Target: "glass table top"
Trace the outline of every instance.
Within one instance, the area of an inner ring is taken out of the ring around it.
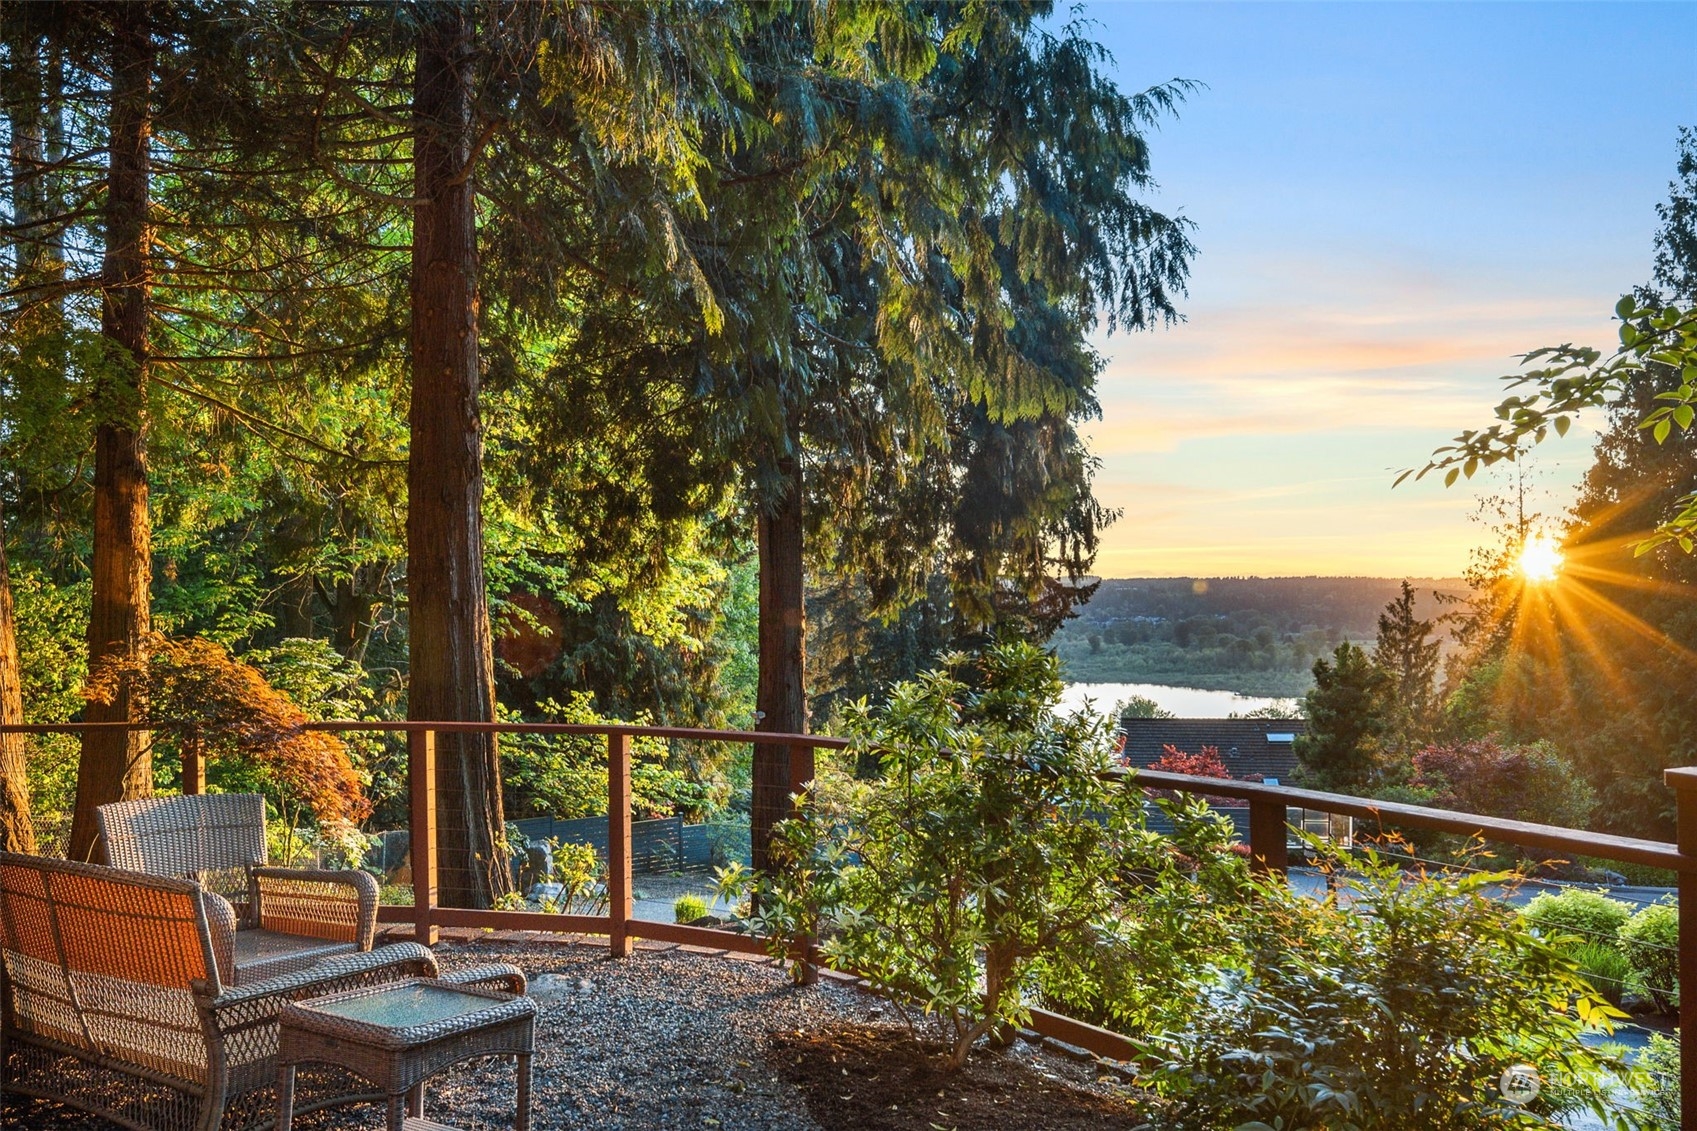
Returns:
[[[460,992],[452,988],[432,985],[407,985],[342,1001],[311,1005],[312,1010],[357,1022],[389,1028],[404,1028],[435,1023],[489,1008],[497,1003],[488,998]]]

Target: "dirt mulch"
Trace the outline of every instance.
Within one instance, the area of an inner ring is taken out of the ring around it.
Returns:
[[[1017,1046],[1003,1052],[975,1051],[964,1068],[953,1073],[945,1071],[941,1048],[923,1048],[904,1031],[885,1026],[837,1024],[810,1031],[773,1034],[766,1048],[767,1066],[801,1090],[810,1115],[825,1129],[852,1128],[862,1131],[960,1131],[1018,1128],[1033,1131],[1096,1131],[1144,1126],[1149,1116],[1140,1110],[1134,1090],[1116,1097],[1113,1077],[1096,1080],[1086,1065],[1061,1066],[1051,1057],[1020,1056]]]

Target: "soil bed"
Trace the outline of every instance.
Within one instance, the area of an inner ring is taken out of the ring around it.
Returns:
[[[1079,1086],[1083,1065],[1055,1064],[1053,1056],[977,1050],[959,1072],[944,1071],[941,1047],[922,1048],[903,1029],[841,1024],[813,1031],[774,1035],[767,1050],[767,1062],[803,1093],[809,1112],[822,1127],[869,1129],[873,1131],[964,1131],[1014,1127],[1045,1131],[1076,1131],[1138,1126],[1138,1107],[1129,1099]]]

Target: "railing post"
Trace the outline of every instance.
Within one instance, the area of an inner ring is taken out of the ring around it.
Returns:
[[[1265,800],[1251,800],[1249,804],[1249,836],[1252,870],[1264,873],[1278,873],[1282,875],[1288,871],[1287,828],[1286,805],[1281,798]]]
[[[1665,780],[1676,796],[1677,842],[1681,855],[1686,858],[1678,872],[1678,940],[1681,1127],[1697,1129],[1697,768],[1676,768],[1665,771]]]
[[[415,940],[427,946],[435,945],[440,937],[432,919],[438,896],[436,813],[436,733],[430,730],[413,730],[408,732],[408,768],[410,809],[410,849],[413,883]]]
[[[633,945],[626,926],[633,914],[631,837],[631,738],[625,734],[608,734],[608,816],[609,820],[607,882],[610,951],[614,958],[628,957]]]

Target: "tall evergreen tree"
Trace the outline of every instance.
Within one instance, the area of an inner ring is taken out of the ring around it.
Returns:
[[[456,2],[419,3],[413,105],[416,202],[413,211],[410,442],[408,484],[409,718],[494,722],[493,658],[484,570],[482,440],[479,389],[478,261],[473,142],[476,30],[472,7]],[[512,887],[507,861],[497,848],[504,836],[499,760],[493,735],[456,734],[439,737],[437,781],[443,900],[451,906],[486,907]]]
[[[886,501],[948,446],[950,411],[975,405],[993,428],[1051,416],[1063,421],[1090,398],[1095,369],[1082,337],[1105,307],[1111,326],[1139,327],[1172,316],[1171,293],[1181,284],[1190,249],[1185,225],[1138,203],[1134,194],[1148,182],[1148,154],[1139,132],[1173,108],[1182,84],[1127,97],[1098,75],[1098,52],[1075,27],[1053,37],[1036,27],[1037,12],[996,8],[811,14],[810,21],[755,20],[746,42],[758,115],[774,128],[734,139],[708,199],[713,226],[696,244],[707,277],[741,300],[722,302],[738,348],[728,354],[706,338],[710,393],[746,475],[762,559],[760,727],[777,731],[806,728],[804,578],[809,534],[831,526],[843,545],[873,546],[881,562],[909,561],[898,573],[911,596],[925,584],[922,563],[937,546],[935,521],[913,528],[886,523]],[[789,775],[782,747],[756,747],[754,821],[757,864],[763,861],[766,830],[786,810]],[[719,235],[734,216],[749,216],[739,228],[764,237],[727,242]],[[1040,542],[1014,548],[1027,586]],[[981,576],[982,591],[995,593],[1003,578]],[[1011,443],[985,449],[1026,455]]]
[[[114,5],[107,13],[105,60],[110,74],[101,325],[105,349],[94,397],[98,407],[94,448],[91,576],[93,585],[88,641],[90,670],[107,660],[129,660],[137,654],[150,627],[151,541],[146,450],[152,222],[149,193],[155,57],[158,53],[151,2]],[[92,859],[99,849],[95,810],[101,804],[148,795],[152,789],[151,745],[145,732],[93,730],[84,733],[76,805],[67,853],[73,859]],[[106,703],[90,703],[85,716],[88,722],[129,722],[138,717],[126,691]]]
[[[35,840],[30,808],[24,735],[0,733],[0,851],[35,852]],[[24,722],[20,659],[17,641],[12,585],[6,557],[4,511],[0,504],[0,725],[16,725]]]
[[[1398,597],[1389,603],[1379,617],[1373,662],[1387,673],[1390,681],[1386,691],[1384,746],[1387,753],[1403,761],[1409,759],[1417,748],[1432,739],[1436,710],[1436,685],[1442,642],[1434,637],[1434,623],[1415,616],[1415,592],[1405,579]]]
[[[31,26],[12,38],[0,78],[20,92],[8,105],[11,224],[14,235],[11,245],[11,272],[0,272],[11,290],[54,269],[48,264],[52,246],[31,231],[51,214],[44,171],[48,156],[49,87],[46,38]],[[33,852],[36,845],[30,808],[24,735],[0,733],[0,851]],[[0,725],[23,724],[22,674],[17,637],[12,583],[6,555],[6,527],[3,494],[0,494]]]
[[[1304,785],[1345,792],[1361,792],[1376,782],[1381,765],[1382,739],[1386,729],[1385,700],[1392,678],[1360,648],[1346,641],[1335,650],[1331,662],[1318,658],[1312,668],[1315,684],[1305,697],[1306,733],[1298,737],[1294,748]]]
[[[1582,482],[1563,547],[1570,565],[1554,589],[1568,595],[1569,616],[1544,617],[1544,632],[1521,631],[1505,650],[1491,706],[1493,718],[1518,730],[1517,738],[1546,738],[1571,755],[1600,797],[1595,819],[1612,831],[1645,836],[1671,836],[1674,816],[1661,771],[1697,759],[1697,712],[1687,691],[1696,677],[1697,622],[1688,593],[1697,582],[1697,559],[1669,542],[1640,555],[1628,549],[1676,509],[1697,482],[1697,432],[1673,429],[1660,443],[1640,423],[1685,378],[1679,369],[1652,359],[1608,408],[1607,426],[1597,437],[1592,465]],[[1660,223],[1654,239],[1651,279],[1637,291],[1643,306],[1697,303],[1697,129],[1683,128],[1678,136],[1674,179],[1656,210]]]

